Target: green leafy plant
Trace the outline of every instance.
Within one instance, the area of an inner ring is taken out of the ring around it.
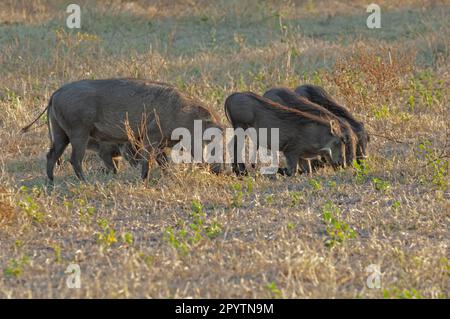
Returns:
[[[375,189],[384,193],[390,190],[391,188],[391,186],[389,182],[388,181],[384,181],[378,178],[373,178],[372,181]]]
[[[138,254],[138,258],[141,260],[149,267],[152,265],[155,259],[156,258],[152,255],[149,255],[142,252]]]
[[[165,229],[163,238],[174,248],[179,251],[180,251],[184,254],[187,254],[189,250],[188,245],[186,241],[186,237],[187,233],[185,229],[183,229],[179,231],[178,232],[171,227],[170,226]]]
[[[62,257],[61,254],[62,250],[60,246],[58,244],[54,244],[53,246],[52,244],[52,248],[53,250],[55,255],[54,260],[57,264],[58,263],[62,261]]]
[[[17,239],[16,241],[15,239],[14,246],[17,250],[18,249],[22,248],[24,244],[23,240]]]
[[[231,206],[235,208],[241,207],[243,203],[244,191],[243,193],[242,185],[238,183],[232,185],[234,192],[233,198]]]
[[[253,193],[254,183],[253,179],[251,177],[247,177],[246,180],[246,188],[247,194],[251,194]]]
[[[408,104],[410,111],[414,111],[415,105],[419,103],[427,107],[432,107],[433,102],[442,100],[443,94],[443,90],[439,87],[444,87],[441,82],[441,80],[436,78],[433,74],[428,71],[423,71],[418,73],[410,79],[409,88],[410,95],[408,100]]]
[[[449,160],[444,156],[438,152],[434,150],[430,141],[426,140],[418,146],[423,155],[426,162],[426,166],[431,168],[431,182],[441,190],[447,190],[449,182],[448,178],[449,174]]]
[[[274,194],[270,194],[265,196],[265,200],[266,204],[270,205],[273,204],[274,200]]]
[[[194,246],[205,238],[213,239],[219,236],[222,231],[222,226],[216,220],[208,221],[204,212],[202,204],[197,200],[192,200],[190,216],[192,221],[186,227],[186,223],[182,222],[178,223],[179,231],[170,226],[165,229],[163,239],[167,241],[172,247],[183,254],[187,254],[190,248]]]
[[[39,223],[43,222],[45,217],[45,213],[41,211],[41,209],[34,197],[40,193],[39,189],[34,188],[30,191],[28,191],[27,187],[23,186],[21,188],[21,192],[25,195],[23,200],[19,202],[19,206],[26,214],[26,215],[32,219],[32,221]]]
[[[354,168],[356,175],[356,179],[357,183],[364,183],[366,180],[369,173],[369,166],[366,160],[360,160],[359,162],[355,160],[354,160],[352,164]]]
[[[2,96],[2,100],[7,101],[11,108],[15,110],[20,109],[22,104],[21,102],[21,98],[16,92],[9,89],[10,88],[5,88],[5,94],[3,98]]]
[[[415,106],[416,102],[415,97],[412,93],[408,98],[408,108],[410,112],[413,112],[415,110]]]
[[[282,298],[282,293],[280,289],[277,286],[275,282],[271,282],[265,285],[266,289],[268,289],[274,298]]]
[[[93,216],[95,212],[95,207],[89,206],[85,200],[83,199],[76,199],[75,202],[77,209],[77,213],[81,222],[86,224],[90,224],[92,221]],[[73,204],[69,203],[65,205],[67,206],[65,207],[71,208]]]
[[[29,265],[29,260],[28,256],[23,256],[22,258],[18,260],[14,259],[10,260],[7,265],[4,271],[5,276],[15,277],[19,277],[23,273],[24,269],[25,266]]]
[[[192,244],[194,244],[198,242],[203,238],[202,233],[203,228],[204,230],[204,222],[205,214],[203,210],[201,203],[197,200],[193,200],[195,201],[192,201],[191,209],[192,209],[191,215],[194,221],[188,225],[193,232],[193,235],[189,239]]]
[[[113,244],[117,242],[116,231],[110,227],[107,220],[105,219],[99,219],[97,223],[101,230],[101,231],[96,233],[97,237],[97,242],[103,246],[104,247],[109,247],[113,245]]]
[[[233,197],[231,205],[232,207],[237,208],[242,206],[244,201],[244,198],[246,195],[249,196],[253,193],[254,187],[254,181],[251,177],[247,177],[245,180],[244,185],[239,183],[232,184],[233,194],[234,192]]]
[[[327,183],[330,189],[333,189],[337,187],[337,185],[336,181],[328,181],[328,183]]]
[[[206,235],[211,239],[213,239],[217,237],[221,234],[222,230],[221,226],[217,221],[213,221],[210,226],[207,226],[206,229]]]
[[[386,299],[422,299],[423,297],[420,292],[413,288],[411,289],[404,289],[402,290],[398,288],[394,287],[395,288],[387,289],[383,290],[383,297]]]
[[[322,189],[322,185],[321,185],[320,181],[319,181],[316,179],[312,178],[308,180],[309,185],[313,187],[314,190],[320,190]]]
[[[383,104],[380,108],[373,110],[374,116],[377,120],[380,120],[388,118],[390,115],[390,111],[388,106],[384,104]]]
[[[292,207],[297,206],[300,202],[302,198],[302,196],[300,192],[290,192],[291,201],[291,205]]]
[[[340,220],[341,214],[340,208],[329,202],[322,207],[322,214],[323,220],[326,226],[327,239],[325,241],[326,246],[334,246],[335,244],[344,242],[347,239],[351,239],[356,237],[356,232],[346,223]]]
[[[121,235],[123,236],[121,238],[123,242],[129,245],[132,245],[134,242],[134,237],[131,233],[127,232]]]
[[[396,211],[397,210],[401,207],[401,205],[400,201],[396,200],[398,201],[393,201],[395,202],[391,205],[392,209]]]

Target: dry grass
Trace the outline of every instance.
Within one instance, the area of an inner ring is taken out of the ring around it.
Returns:
[[[365,2],[285,1],[138,1],[79,1],[83,9],[81,31],[64,29],[65,5],[62,1],[36,1],[2,1],[0,8],[0,112],[0,297],[185,297],[384,298],[448,298],[449,146],[450,141],[449,84],[449,6],[443,1],[382,1],[382,30],[370,30],[365,27]],[[139,180],[139,172],[125,165],[117,176],[102,175],[100,161],[93,153],[84,161],[90,184],[79,184],[67,160],[56,173],[56,188],[50,195],[45,192],[44,170],[48,139],[45,126],[23,136],[17,131],[43,109],[51,92],[66,82],[83,78],[141,77],[174,83],[181,89],[203,100],[220,113],[224,124],[223,103],[226,96],[236,90],[252,90],[260,93],[274,85],[294,86],[307,82],[321,84],[363,120],[372,134],[367,168],[354,168],[336,172],[326,169],[311,177],[267,179],[256,175],[241,180],[231,175],[214,176],[199,168],[173,167],[163,175],[156,167],[147,186]],[[65,267],[74,262],[81,266],[82,289],[67,289]],[[366,267],[371,264],[381,266],[381,289],[368,289]]]

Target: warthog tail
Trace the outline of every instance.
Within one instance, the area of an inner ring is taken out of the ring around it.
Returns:
[[[37,118],[32,121],[31,123],[24,127],[20,130],[21,133],[25,133],[29,131],[29,130],[42,116],[48,110],[50,105],[51,105],[52,101],[53,94],[50,98],[49,102],[45,109],[39,114]]]

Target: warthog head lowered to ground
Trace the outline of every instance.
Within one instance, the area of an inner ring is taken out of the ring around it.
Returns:
[[[236,93],[229,96],[225,102],[225,112],[229,120],[235,129],[240,128],[246,129],[252,127],[258,130],[265,128],[269,130],[273,128],[279,128],[279,149],[283,152],[286,157],[287,165],[287,175],[292,175],[296,172],[299,158],[314,158],[320,155],[326,158],[336,167],[345,164],[344,136],[341,131],[339,123],[334,120],[326,120],[310,114],[283,106],[270,100],[250,92]],[[236,162],[237,156],[235,156],[235,160],[233,166],[235,173],[240,174],[245,171],[245,164]],[[234,153],[238,154],[236,138],[234,140]],[[270,139],[268,139],[268,147],[271,148]]]
[[[341,105],[330,96],[322,87],[309,84],[296,87],[295,91],[298,95],[306,98],[312,102],[317,104],[325,108],[337,116],[346,120],[351,126],[358,138],[356,154],[358,160],[363,159],[367,157],[367,145],[370,140],[370,137],[365,128],[363,123],[355,119],[348,109]]]
[[[273,88],[265,92],[263,96],[273,101],[283,105],[318,117],[328,121],[335,120],[340,126],[345,138],[346,158],[346,165],[351,165],[356,156],[356,148],[357,138],[351,127],[347,121],[335,115],[325,108],[297,95],[294,91],[284,87],[276,87],[278,88]],[[310,170],[310,166],[308,164],[308,170]]]
[[[167,84],[135,79],[108,79],[104,80],[82,80],[64,85],[52,94],[47,109],[51,147],[47,155],[47,173],[48,179],[52,184],[54,176],[53,172],[55,164],[70,142],[72,147],[71,163],[78,179],[85,180],[82,164],[86,148],[90,139],[104,143],[126,145],[129,141],[129,129],[132,134],[144,136],[146,150],[150,153],[156,152],[158,156],[162,156],[164,148],[173,146],[180,141],[172,138],[172,131],[177,128],[185,128],[193,134],[195,120],[201,120],[203,130],[212,127],[221,129],[216,118],[200,101],[186,96],[181,93],[174,87]],[[149,156],[140,157],[142,164],[142,177],[147,178],[149,165]],[[144,126],[145,132],[141,131]]]

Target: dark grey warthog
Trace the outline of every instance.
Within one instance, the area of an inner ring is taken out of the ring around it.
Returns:
[[[276,87],[278,88],[273,88],[265,92],[263,96],[273,101],[283,105],[321,118],[325,120],[334,120],[338,122],[345,137],[346,159],[346,165],[351,165],[356,156],[356,148],[357,138],[352,128],[346,120],[335,115],[325,108],[297,95],[294,91],[284,87]],[[312,169],[310,161],[301,160],[301,167],[310,174]],[[315,166],[319,166],[321,161],[315,161]]]
[[[370,140],[370,137],[365,128],[363,123],[355,119],[348,109],[336,102],[322,87],[309,84],[296,87],[295,91],[298,95],[306,98],[312,102],[324,107],[337,116],[346,120],[350,124],[358,139],[357,143],[356,156],[357,160],[363,159],[367,157],[367,145]]]
[[[107,79],[103,80],[83,80],[67,84],[55,91],[51,97],[47,109],[51,147],[47,155],[47,173],[48,179],[52,184],[54,176],[53,172],[55,164],[70,142],[72,147],[71,163],[78,179],[85,180],[82,164],[87,144],[90,138],[103,143],[126,144],[129,138],[125,122],[136,136],[144,135],[146,150],[150,153],[156,152],[161,158],[162,150],[166,147],[172,147],[180,141],[171,139],[172,131],[177,128],[187,128],[193,137],[194,125],[194,120],[202,120],[202,130],[212,127],[221,129],[213,115],[201,102],[183,95],[174,87],[167,84],[135,79]],[[150,159],[146,156],[141,158],[142,166],[142,177],[147,178]],[[140,131],[143,127],[144,122],[145,132]]]
[[[225,102],[225,112],[228,119],[235,129],[240,128],[245,129],[252,127],[258,130],[266,127],[269,133],[271,128],[279,128],[279,147],[286,157],[287,165],[286,174],[290,176],[296,173],[299,158],[314,158],[320,155],[326,158],[336,167],[341,165],[345,165],[345,160],[344,137],[342,133],[338,122],[334,120],[325,120],[313,115],[283,106],[270,100],[250,92],[236,93],[229,96]],[[245,172],[245,165],[242,163],[237,163],[238,154],[236,137],[234,140],[234,159],[233,168],[236,174],[241,174]],[[269,149],[271,138],[267,137]]]

